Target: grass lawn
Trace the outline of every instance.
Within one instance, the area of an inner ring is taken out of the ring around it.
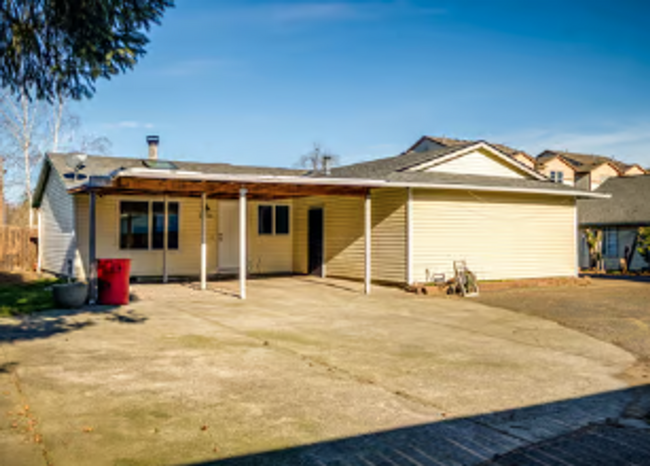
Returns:
[[[51,289],[50,289],[53,284],[59,281],[51,278],[43,278],[31,281],[16,283],[9,282],[5,283],[0,282],[0,317],[5,317],[35,312],[53,308],[54,306]]]

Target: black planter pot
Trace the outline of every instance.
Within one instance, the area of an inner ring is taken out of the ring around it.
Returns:
[[[73,283],[69,283],[53,285],[53,297],[57,308],[66,309],[76,309],[82,307],[86,302],[88,295],[88,284],[81,282],[77,282]]]

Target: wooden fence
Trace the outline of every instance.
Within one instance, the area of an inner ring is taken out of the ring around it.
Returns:
[[[0,226],[0,271],[30,271],[34,270],[37,262],[37,236],[35,231],[25,228],[10,226]]]

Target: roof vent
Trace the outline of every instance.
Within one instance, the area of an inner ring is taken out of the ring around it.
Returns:
[[[158,160],[158,156],[159,136],[155,135],[148,135],[146,139],[148,146],[148,158],[151,160]]]
[[[328,176],[331,175],[331,168],[332,158],[334,158],[330,155],[323,155],[322,160],[322,166],[324,175]]]

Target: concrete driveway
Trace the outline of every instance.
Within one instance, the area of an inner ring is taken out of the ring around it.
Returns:
[[[394,289],[375,287],[371,296],[364,296],[358,283],[310,278],[279,278],[249,281],[249,300],[233,299],[228,284],[211,284],[211,291],[201,292],[188,285],[140,285],[133,288],[140,300],[119,309],[100,309],[72,314],[51,312],[24,321],[0,320],[1,357],[0,364],[0,465],[133,465],[188,464],[413,426],[438,425],[456,418],[463,438],[483,438],[487,447],[474,455],[477,462],[520,446],[566,432],[595,421],[618,416],[633,396],[618,375],[635,361],[626,351],[548,321],[480,304],[470,300],[418,297]],[[541,412],[517,409],[538,406]]]

